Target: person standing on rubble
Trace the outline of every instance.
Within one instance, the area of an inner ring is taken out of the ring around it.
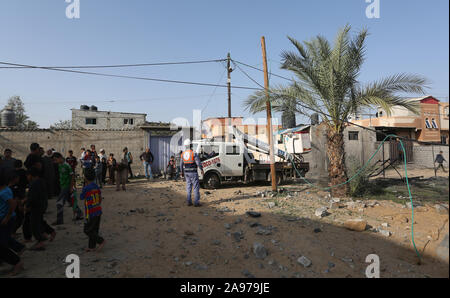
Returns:
[[[194,206],[197,207],[201,206],[200,201],[200,192],[199,194],[200,186],[198,172],[198,168],[204,176],[203,168],[199,156],[192,150],[192,146],[191,142],[188,138],[184,143],[186,150],[182,153],[181,158],[181,177],[185,177],[186,181],[187,199],[187,205],[192,206],[191,192],[193,187],[195,199],[194,202]]]

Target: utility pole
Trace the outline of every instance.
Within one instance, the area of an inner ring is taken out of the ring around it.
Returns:
[[[232,73],[231,64],[230,66],[231,60],[230,53],[228,53],[227,58],[227,74],[228,74],[227,78],[228,96],[228,118],[231,118],[231,71]]]
[[[233,71],[231,67],[231,58],[230,53],[228,53],[227,58],[227,78],[228,98],[228,120],[226,126],[227,124],[226,135],[226,141],[230,142],[230,133],[228,130],[232,123],[232,121],[231,116],[232,118],[231,111],[231,72]]]
[[[266,95],[267,99],[266,103],[267,117],[267,133],[270,149],[269,153],[270,159],[271,180],[272,186],[272,191],[275,192],[277,191],[277,186],[276,175],[275,164],[274,151],[273,142],[272,121],[272,117],[270,100],[269,87],[268,71],[267,64],[266,50],[265,39],[263,35],[261,39],[264,70],[264,79]]]

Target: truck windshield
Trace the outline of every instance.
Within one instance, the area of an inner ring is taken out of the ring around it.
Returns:
[[[201,145],[199,153],[199,156],[202,161],[208,159],[212,158],[219,155],[219,146],[215,145]]]

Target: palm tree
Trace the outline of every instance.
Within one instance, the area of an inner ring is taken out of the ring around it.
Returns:
[[[352,28],[348,25],[339,31],[333,45],[322,36],[318,36],[309,41],[300,42],[288,36],[296,51],[282,51],[282,63],[281,68],[292,72],[295,76],[290,85],[280,85],[270,89],[269,98],[275,111],[283,111],[286,107],[300,113],[307,114],[312,112],[320,114],[326,128],[327,138],[327,154],[329,161],[328,172],[331,186],[341,185],[332,189],[332,195],[337,196],[346,196],[349,190],[348,184],[340,185],[348,179],[345,164],[344,139],[343,133],[350,115],[368,107],[379,106],[389,115],[393,106],[400,106],[417,113],[417,105],[401,96],[407,93],[424,94],[427,80],[419,75],[401,74],[393,75],[374,82],[363,84],[358,79],[365,57],[365,43],[369,32],[364,28],[353,37],[349,35]],[[246,100],[245,107],[254,113],[264,110],[264,104],[268,99],[263,91],[257,91]]]

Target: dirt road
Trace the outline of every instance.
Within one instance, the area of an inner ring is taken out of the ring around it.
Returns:
[[[203,206],[198,208],[185,206],[184,182],[133,180],[126,192],[116,192],[110,185],[104,189],[103,216],[100,230],[107,242],[102,253],[86,253],[87,238],[83,233],[82,222],[76,223],[70,222],[71,208],[65,208],[66,224],[58,227],[56,239],[42,252],[26,251],[23,256],[26,270],[18,277],[65,277],[65,257],[69,254],[79,254],[81,263],[81,277],[293,277],[365,277],[366,266],[365,259],[368,254],[378,254],[381,264],[381,277],[449,277],[449,264],[435,258],[435,251],[448,231],[448,211],[439,213],[433,206],[420,207],[416,212],[414,227],[417,247],[421,252],[425,246],[425,257],[421,266],[417,265],[417,257],[412,249],[410,232],[411,218],[410,209],[390,201],[368,202],[353,202],[350,207],[328,210],[328,215],[320,219],[314,213],[317,208],[331,205],[327,193],[313,191],[305,186],[292,187],[290,192],[272,198],[270,194],[265,197],[260,193],[269,190],[269,186],[245,186],[239,185],[218,190],[201,190]],[[345,221],[352,218],[364,218],[372,228],[363,232],[350,231],[341,226]],[[50,201],[50,208],[46,217],[49,222],[53,221],[56,215],[55,201]],[[253,250],[255,243],[261,244],[264,248],[258,259]],[[297,261],[303,255],[313,263],[306,268]],[[381,227],[393,235],[387,237],[374,230]],[[246,215],[247,211],[259,212],[261,216],[256,218]],[[344,204],[348,201],[341,198],[340,203]],[[268,252],[264,258],[264,249]]]

